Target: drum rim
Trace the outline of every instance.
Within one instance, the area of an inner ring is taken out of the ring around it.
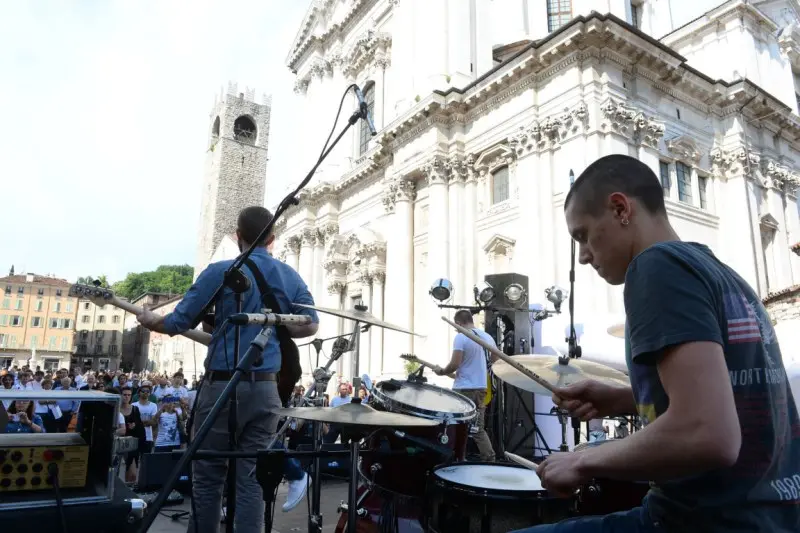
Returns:
[[[416,384],[425,387],[433,387],[458,396],[464,399],[473,407],[472,410],[462,414],[426,409],[411,405],[392,398],[381,391],[377,383],[373,389],[371,394],[377,401],[385,406],[389,409],[393,408],[404,414],[408,414],[422,418],[441,421],[448,425],[472,421],[476,417],[477,409],[474,403],[468,398],[454,391],[426,383]]]
[[[435,474],[440,470],[447,468],[465,466],[487,466],[513,468],[523,470],[528,470],[523,467],[511,463],[476,461],[463,461],[459,462],[438,465],[430,471],[428,477],[429,481],[428,486],[432,485],[447,488],[454,489],[478,496],[518,496],[522,498],[537,497],[556,498],[548,493],[546,489],[532,490],[531,489],[523,490],[491,489],[478,487],[474,485],[469,485],[445,479]]]

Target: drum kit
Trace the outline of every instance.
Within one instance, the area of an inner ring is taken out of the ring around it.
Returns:
[[[614,512],[639,505],[648,485],[631,483],[611,485],[599,480],[579,490],[573,499],[558,498],[546,492],[533,469],[515,464],[465,461],[470,427],[478,413],[474,403],[456,392],[427,383],[420,370],[403,380],[388,379],[370,386],[368,405],[355,397],[351,403],[335,407],[310,406],[277,409],[277,414],[292,419],[301,419],[317,423],[315,450],[321,450],[321,428],[324,423],[338,425],[353,433],[349,451],[351,462],[348,501],[340,506],[341,515],[335,529],[336,533],[374,532],[499,533],[582,515]],[[620,385],[628,383],[625,374],[596,363],[575,359],[566,364],[557,357],[544,355],[508,357],[504,355],[492,368],[496,377],[512,386],[539,394],[550,394],[553,385],[563,386],[589,379]],[[307,306],[318,311],[354,321],[353,376],[358,376],[358,333],[364,324],[416,335],[411,331],[376,319],[362,307],[349,311]],[[309,531],[322,531],[322,518],[319,512],[320,470],[317,466],[314,472]],[[312,391],[324,391],[332,374],[329,369],[335,357],[325,367],[314,371],[315,385],[305,394],[308,400]]]

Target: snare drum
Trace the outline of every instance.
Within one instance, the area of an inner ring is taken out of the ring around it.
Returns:
[[[459,461],[465,457],[469,423],[475,418],[476,408],[472,401],[453,391],[428,384],[403,381],[399,389],[395,390],[384,383],[376,384],[372,392],[370,405],[376,409],[440,421],[441,425],[435,427],[403,429],[408,434],[454,450],[454,460]],[[427,473],[444,460],[441,456],[427,450],[420,449],[408,441],[385,433],[379,433],[370,438],[369,449],[376,450],[407,451],[408,455],[393,455],[382,458],[374,453],[361,458],[360,471],[362,476],[373,484],[377,491],[382,489],[408,496],[423,497]]]
[[[574,500],[553,497],[544,490],[536,473],[529,469],[502,463],[481,463],[466,462],[438,467],[429,475],[426,500],[427,508],[428,531],[435,533],[502,533],[546,523],[553,523],[571,516],[574,509]]]

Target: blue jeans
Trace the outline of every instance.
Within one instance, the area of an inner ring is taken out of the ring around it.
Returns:
[[[284,477],[289,481],[295,481],[303,479],[305,472],[302,468],[300,462],[296,459],[286,457],[284,465]],[[278,440],[272,447],[272,449],[285,449],[284,444]]]
[[[644,507],[638,507],[631,510],[619,512],[603,516],[580,517],[566,520],[556,523],[536,526],[513,532],[514,533],[652,533],[661,531],[661,527],[653,522],[647,511]]]

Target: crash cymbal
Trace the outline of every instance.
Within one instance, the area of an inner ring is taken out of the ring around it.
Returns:
[[[273,409],[273,413],[283,416],[314,421],[352,426],[399,427],[431,427],[437,425],[441,422],[401,414],[379,411],[367,405],[359,403],[349,403],[336,407],[302,407]]]
[[[607,329],[608,334],[614,337],[620,338],[624,339],[625,335],[625,322],[620,324],[616,324],[611,326]]]
[[[571,359],[567,365],[560,364],[557,356],[541,355],[521,355],[512,357],[514,360],[556,387],[562,387],[585,380],[592,379],[615,385],[629,385],[629,380],[625,374],[604,365],[581,359]],[[520,389],[538,394],[551,395],[549,391],[501,359],[492,365],[492,371],[502,381]]]
[[[410,330],[401,327],[378,319],[373,315],[367,311],[351,310],[341,310],[301,304],[293,304],[303,308],[312,309],[320,312],[363,323],[412,335],[419,337],[426,337],[423,335],[417,334]]]

